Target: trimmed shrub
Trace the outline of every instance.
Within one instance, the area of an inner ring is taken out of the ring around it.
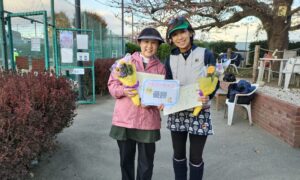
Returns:
[[[110,70],[109,70],[111,66],[112,66],[116,59],[97,59],[95,62],[95,83],[96,93],[102,95],[107,93],[108,91],[107,84],[110,74]]]
[[[200,47],[207,48],[209,48],[209,42],[200,41],[198,40],[194,40],[194,44]]]
[[[170,55],[171,49],[170,45],[166,43],[162,43],[164,44],[161,44],[159,48],[157,53],[158,57],[160,60],[160,61],[164,62],[168,57]]]
[[[132,54],[133,53],[137,51],[140,51],[140,49],[139,45],[134,43],[129,42],[125,44],[125,52],[128,53]]]
[[[57,134],[61,132],[65,127],[69,127],[72,123],[75,116],[74,112],[75,108],[75,95],[68,81],[64,78],[57,78],[48,74],[39,73],[37,76],[32,73],[21,75],[10,73],[0,72],[0,176],[2,180],[11,179],[22,179],[28,174],[32,160],[38,159],[42,153],[53,149],[54,145],[54,140]]]
[[[227,48],[233,48],[231,49],[236,50],[235,45],[236,47],[236,43],[234,42],[221,41],[217,41],[215,42],[211,42],[208,44],[208,48],[214,52],[214,53],[218,54],[227,52]]]
[[[159,59],[160,59],[163,63],[165,59],[169,56],[171,49],[171,47],[166,43],[162,43],[164,44],[161,44],[158,50],[157,54]],[[126,43],[126,53],[130,53],[131,54],[137,51],[140,51],[140,48],[138,44],[130,43]]]

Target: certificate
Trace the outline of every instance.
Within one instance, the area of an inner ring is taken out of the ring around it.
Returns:
[[[178,102],[173,106],[165,106],[163,112],[164,115],[166,115],[184,110],[192,108],[197,106],[201,106],[202,104],[202,103],[198,101],[199,94],[198,96],[199,84],[197,83],[193,83],[195,84],[192,84],[180,87],[180,94]]]
[[[154,74],[151,73],[137,72],[137,78],[139,82],[139,84],[138,90],[140,97],[142,96],[141,93],[144,79],[145,80],[164,80],[164,75]]]
[[[143,83],[141,94],[141,103],[144,105],[151,105],[158,106],[162,104],[166,106],[171,106],[177,103],[177,101],[179,97],[179,81],[175,80],[144,80]]]

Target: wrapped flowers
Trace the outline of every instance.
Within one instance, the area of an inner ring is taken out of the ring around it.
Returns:
[[[113,65],[111,68],[112,73],[113,71],[113,76],[119,80],[125,88],[132,88],[137,89],[137,88],[139,85],[136,74],[136,68],[134,64],[132,63],[131,62],[131,56],[128,54],[123,58],[117,61]],[[139,106],[140,104],[140,100],[137,90],[131,91],[136,94],[135,96],[131,97],[131,99],[134,104],[134,105]]]
[[[215,67],[213,66],[209,66],[207,69],[207,73],[206,77],[200,77],[199,80],[199,95],[202,96],[207,96],[211,94],[215,91],[218,81],[218,76],[216,74]],[[195,107],[193,113],[194,116],[198,116],[198,115],[202,108],[202,106],[197,106],[199,107]]]

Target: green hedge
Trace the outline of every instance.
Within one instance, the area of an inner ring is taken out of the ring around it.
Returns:
[[[157,52],[159,58],[163,63],[164,61],[164,59],[165,61],[170,54],[171,50],[170,44],[169,46],[167,43],[162,43],[164,44],[161,44],[158,50],[158,54]]]
[[[235,47],[236,43],[234,42],[221,41],[211,42],[205,42],[197,40],[196,41],[195,39],[194,44],[200,47],[208,48],[208,49],[212,50],[216,58],[218,55],[219,54],[227,51],[227,48],[233,48],[231,49],[236,50]],[[170,45],[166,43],[162,43],[158,50],[158,56],[161,61],[163,61],[169,56],[171,49]],[[126,43],[126,53],[130,53],[131,54],[136,51],[140,51],[140,49],[139,45],[132,43]]]
[[[137,51],[140,51],[140,48],[138,44],[136,44],[128,42],[128,43],[125,44],[125,52],[128,53],[132,54],[133,53]]]

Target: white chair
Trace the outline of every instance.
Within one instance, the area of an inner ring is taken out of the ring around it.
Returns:
[[[234,102],[229,102],[229,99],[226,99],[226,103],[228,108],[227,113],[229,114],[227,115],[228,121],[227,123],[230,127],[232,124],[232,123],[235,107],[236,105],[244,107],[247,111],[249,122],[250,125],[252,125],[252,121],[251,108],[251,102],[248,104],[238,104],[238,98],[241,97],[249,96],[256,92],[256,89],[257,91],[259,85],[257,84],[251,84],[251,86],[255,86],[255,89],[251,92],[247,94],[237,94],[235,95]]]
[[[283,75],[284,75],[287,67],[286,66],[287,61],[283,61],[281,62],[280,63],[280,68],[278,82],[278,86],[282,86],[281,85],[283,81]],[[297,54],[297,51],[289,50],[284,50],[283,56],[283,60],[284,59],[296,58]]]
[[[300,75],[300,58],[296,58],[298,57],[294,58],[289,58],[289,59],[286,64],[284,70],[283,68],[283,72],[285,75],[284,86],[284,90],[288,90],[288,85],[289,87],[291,77],[293,73],[299,73]]]

